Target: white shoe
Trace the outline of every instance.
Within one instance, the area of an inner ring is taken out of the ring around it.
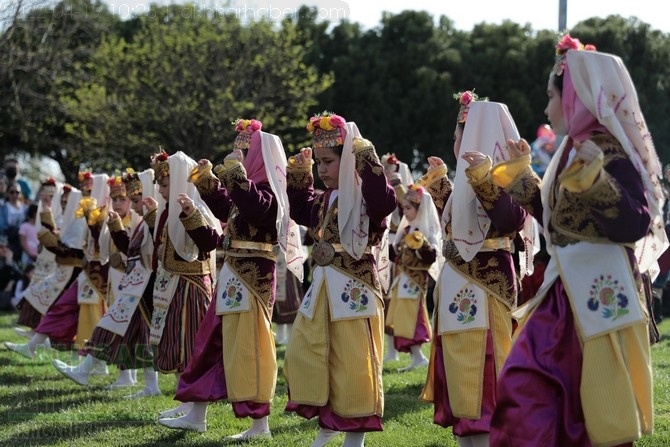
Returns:
[[[192,402],[189,406],[186,402],[177,407],[176,408],[164,411],[159,414],[159,419],[171,418],[185,414],[189,412],[192,408]]]
[[[397,351],[394,352],[396,353],[389,353],[383,358],[383,362],[396,361],[400,360],[399,359],[399,356]]]
[[[425,366],[429,364],[429,360],[426,358],[422,358],[421,360],[415,363],[414,362],[410,365],[406,367],[400,368],[396,371],[400,372],[404,372],[411,371],[417,368]]]
[[[144,397],[157,396],[162,395],[161,391],[159,390],[155,390],[149,389],[145,387],[145,388],[138,392],[130,395],[124,396],[124,399],[130,399],[130,400]],[[161,413],[161,417],[163,417],[163,413]]]
[[[31,339],[32,337],[35,333],[33,329],[25,329],[17,327],[15,327],[14,330],[16,334],[27,339]]]
[[[61,361],[54,360],[52,363],[57,370],[64,376],[78,384],[82,386],[88,386],[89,373],[80,372],[76,367],[64,366]]]
[[[199,423],[193,422],[186,420],[182,417],[171,419],[159,419],[158,423],[162,425],[172,429],[185,430],[199,432],[204,432],[207,430],[206,426],[206,422]]]
[[[273,438],[270,431],[255,432],[251,432],[251,430],[247,430],[247,431],[234,435],[229,436],[224,439],[227,441],[245,441],[257,438],[265,438],[269,439]]]
[[[28,343],[20,344],[9,342],[4,342],[5,346],[10,350],[15,352],[29,359],[35,359],[35,353],[30,350]]]

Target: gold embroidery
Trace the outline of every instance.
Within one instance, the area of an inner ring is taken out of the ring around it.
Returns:
[[[443,168],[438,167],[428,172],[417,181],[417,184],[424,186],[430,194],[438,210],[439,211],[443,210],[450,195],[453,189],[453,185],[449,180],[447,176],[447,169],[446,166]],[[440,170],[436,173],[432,172],[436,170]]]
[[[510,308],[516,307],[517,291],[515,285],[510,283],[507,274],[499,268],[499,260],[495,256],[489,257],[486,264],[482,266],[480,257],[476,256],[470,262],[466,262],[459,257],[449,262],[454,268],[460,271],[466,276],[474,280],[481,286],[486,289],[502,302]]]
[[[485,176],[483,180],[475,184],[471,185],[480,202],[483,207],[488,210],[493,209],[496,201],[500,198],[501,192],[501,188],[493,183],[490,173]]]
[[[53,248],[58,246],[59,242],[59,238],[55,234],[50,231],[46,229],[42,229],[38,234],[38,238],[41,244],[45,247]]]
[[[213,193],[217,188],[219,181],[214,175],[212,175],[210,170],[209,175],[205,175],[198,178],[194,183],[198,191],[202,195],[207,195]]]
[[[156,225],[155,224],[157,214],[157,210],[153,209],[145,214],[144,216],[144,220],[149,227],[152,228]]]
[[[260,266],[257,260],[249,259],[245,258],[229,257],[227,261],[233,271],[248,287],[252,288],[262,304],[269,310],[271,309],[270,303],[274,289],[274,272],[269,272],[264,275],[261,271]]]
[[[603,169],[599,178],[588,191],[580,194],[570,193],[555,182],[554,187],[554,192],[551,196],[552,213],[551,218],[551,234],[552,242],[560,247],[579,241],[603,242],[608,240],[605,229],[600,221],[593,215],[596,213],[607,218],[614,219],[619,218],[619,205],[622,195],[619,184],[612,180],[605,168],[615,160],[627,159],[627,155],[617,140],[613,136],[604,134],[591,137],[593,141],[601,148],[605,156]]]
[[[188,216],[180,219],[186,231],[190,231],[202,227],[207,227],[208,223],[198,208],[195,208],[193,212]]]
[[[55,221],[51,212],[41,212],[40,215],[40,220],[43,227],[47,227],[50,229],[55,229],[56,227]]]
[[[235,163],[233,166],[222,171],[219,175],[219,179],[224,187],[229,191],[233,190],[236,185],[245,191],[249,191],[249,184],[246,171],[241,163]]]
[[[108,228],[110,232],[116,232],[125,230],[125,228],[121,219],[117,217],[118,218],[110,219],[107,222]]]
[[[505,189],[506,192],[513,197],[516,202],[526,209],[526,211],[532,215],[536,215],[536,211],[532,205],[533,201],[533,198],[540,194],[540,189],[541,179],[534,173],[530,167],[526,167]]]
[[[210,268],[209,259],[202,260],[198,259],[190,262],[182,259],[176,251],[169,237],[164,241],[165,247],[163,258],[163,266],[168,272],[181,275],[203,275],[210,274]],[[167,230],[167,225],[164,229]]]
[[[366,164],[371,166],[372,172],[377,176],[383,175],[384,171],[380,161],[377,155],[373,146],[367,146],[355,152],[356,162],[356,171],[360,174],[363,170]]]
[[[314,181],[312,173],[311,166],[309,169],[291,168],[287,169],[287,186],[294,189],[304,189],[312,185]]]

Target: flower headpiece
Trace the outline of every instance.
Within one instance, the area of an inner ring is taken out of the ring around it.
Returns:
[[[459,102],[460,108],[457,117],[457,123],[465,124],[469,111],[469,107],[471,102],[480,100],[478,96],[473,90],[467,90],[463,92],[454,93],[453,98]],[[486,101],[489,99],[485,97],[481,99],[482,101]]]
[[[250,147],[252,134],[262,128],[262,122],[255,119],[238,119],[233,123],[235,126],[235,130],[239,133],[234,142],[233,148],[235,149],[248,150]]]
[[[566,55],[569,50],[586,51],[596,51],[596,47],[591,44],[583,45],[578,38],[571,38],[569,34],[564,34],[554,48],[556,48],[556,58],[555,63],[550,75],[554,75],[558,76],[562,75],[566,62]]]
[[[90,191],[93,187],[93,177],[92,172],[88,171],[80,171],[78,174],[78,180],[80,185],[80,189],[83,191],[86,190]]]
[[[126,197],[127,195],[126,185],[123,181],[122,176],[113,176],[108,179],[107,183],[110,189],[109,197],[112,198]]]
[[[70,193],[72,189],[72,186],[69,184],[64,184],[63,187],[62,194],[64,195]]]
[[[159,147],[160,152],[151,156],[151,166],[154,171],[155,178],[154,179],[155,183],[159,183],[163,177],[169,176],[169,165],[168,161],[169,155],[168,153],[164,151],[162,147]]]
[[[344,137],[343,132],[346,122],[344,118],[331,112],[324,111],[323,113],[311,117],[306,127],[307,131],[313,134],[313,148],[328,148],[344,145]]]
[[[142,184],[141,180],[138,175],[132,168],[128,168],[122,175],[122,180],[125,184],[126,191],[128,198],[136,195],[141,195],[143,191],[142,188]]]
[[[55,194],[56,190],[56,181],[54,178],[50,177],[41,182],[41,187],[44,192],[51,195]]]
[[[408,201],[416,205],[418,205],[421,203],[425,190],[422,186],[414,184],[409,184],[405,197]]]

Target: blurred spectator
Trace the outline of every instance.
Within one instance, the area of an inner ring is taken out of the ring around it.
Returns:
[[[34,264],[37,258],[39,245],[38,232],[36,224],[36,220],[38,208],[38,204],[29,204],[27,211],[27,220],[21,224],[19,230],[19,238],[22,251],[21,258],[21,265],[25,267],[30,264]]]
[[[539,177],[543,177],[545,171],[552,157],[555,150],[556,136],[551,128],[548,124],[544,124],[538,127],[536,140],[531,143],[531,160],[532,168]]]
[[[18,160],[14,158],[6,158],[4,161],[4,168],[5,174],[10,182],[17,182],[20,186],[21,191],[26,200],[32,200],[32,195],[33,191],[29,181],[20,175],[20,169]]]
[[[13,308],[11,302],[16,282],[22,277],[22,273],[13,258],[13,254],[11,250],[8,246],[8,242],[6,236],[0,236],[0,310],[12,310]]]
[[[14,254],[15,260],[19,261],[22,250],[19,235],[19,229],[21,224],[25,221],[26,217],[27,206],[22,200],[22,195],[19,184],[15,182],[9,182],[7,189],[7,197],[5,202],[0,209],[0,234],[4,234],[7,238],[9,247]]]
[[[23,297],[24,292],[29,286],[32,279],[35,268],[35,264],[29,264],[24,267],[23,272],[22,278],[18,280],[15,286],[14,295],[11,301],[12,307],[16,309]]]
[[[4,171],[0,170],[0,206],[4,205],[5,202],[7,185],[8,181],[6,176],[4,173]]]

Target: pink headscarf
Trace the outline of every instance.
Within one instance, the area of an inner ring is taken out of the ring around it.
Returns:
[[[243,166],[247,172],[247,178],[257,184],[260,183],[268,183],[268,178],[266,172],[261,146],[261,131],[256,131],[252,134],[250,147],[243,162]]]
[[[575,90],[570,73],[569,67],[566,63],[563,73],[563,88],[561,98],[564,118],[568,136],[574,141],[581,143],[590,137],[593,132],[609,133],[607,130],[589,110],[579,98]]]

